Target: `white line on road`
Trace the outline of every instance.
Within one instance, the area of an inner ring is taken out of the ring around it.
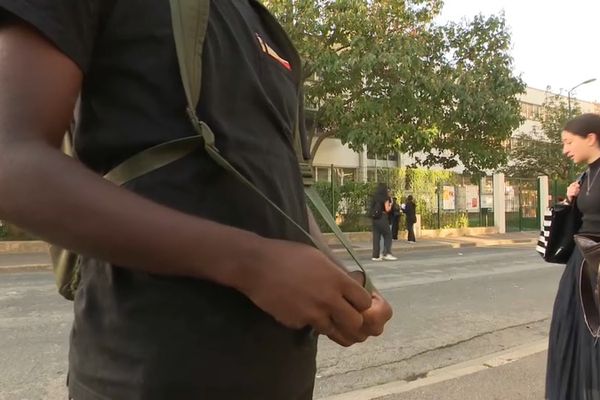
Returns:
[[[411,382],[405,381],[397,381],[377,386],[322,398],[321,400],[371,400],[391,395],[403,393],[426,386],[454,379],[488,369],[511,363],[546,350],[548,343],[547,338],[536,342],[516,347],[472,360],[435,370],[429,372],[425,378],[419,379]]]
[[[534,271],[549,269],[556,269],[555,265],[546,263],[537,265],[527,266],[518,264],[500,269],[488,270],[475,270],[449,274],[443,271],[441,275],[439,272],[430,274],[432,276],[417,277],[405,276],[397,275],[397,280],[380,280],[378,275],[373,274],[372,279],[375,285],[380,291],[387,290],[391,290],[405,287],[453,281],[476,278]],[[423,274],[429,274],[431,270],[424,270]]]

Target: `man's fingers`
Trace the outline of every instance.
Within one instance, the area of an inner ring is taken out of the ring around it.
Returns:
[[[359,312],[363,312],[371,307],[371,295],[359,284],[354,280],[348,276],[343,292],[344,298]]]
[[[332,313],[332,318],[336,331],[340,333],[345,338],[355,343],[366,340],[367,336],[362,329],[364,323],[364,319],[362,314],[354,309],[355,308],[344,299],[340,299]]]
[[[373,295],[373,305],[370,309],[363,313],[364,322],[362,331],[370,336],[378,336],[382,334],[385,325],[391,318],[393,314],[391,306],[377,293]]]
[[[328,338],[338,344],[344,347],[349,347],[356,343],[358,343],[348,338],[347,338],[338,331],[334,330],[331,334],[327,335]]]
[[[314,329],[318,334],[325,335],[327,336],[332,334],[336,331],[334,323],[331,319],[327,318],[325,318],[318,321],[316,321],[311,324]]]

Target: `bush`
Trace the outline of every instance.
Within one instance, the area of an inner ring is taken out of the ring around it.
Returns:
[[[340,206],[339,213],[341,221],[340,228],[344,231],[369,231],[371,228],[371,221],[366,214],[370,206],[370,201],[375,185],[371,183],[365,183],[351,182],[340,186]]]
[[[460,184],[460,176],[449,171],[408,168],[400,168],[387,171],[379,177],[389,185],[393,192],[393,196],[397,197],[400,203],[404,202],[407,195],[412,194],[416,202],[417,214],[421,214],[421,225],[422,229],[458,228],[470,226],[470,220],[479,220],[479,214],[476,219],[465,212],[445,212],[441,210],[441,214],[438,219],[439,187],[446,185],[455,185]],[[315,187],[330,211],[334,216],[341,230],[348,232],[367,231],[371,230],[371,220],[366,214],[370,204],[371,196],[377,183],[350,182],[340,186],[329,182],[316,182]],[[317,212],[313,209],[318,224],[323,232],[332,232]],[[405,218],[401,218],[401,229],[404,228]]]
[[[349,182],[341,186],[335,185],[332,186],[330,182],[316,182],[315,188],[328,208],[335,218],[338,224],[343,231],[367,231],[371,229],[370,219],[367,218],[366,211],[369,205],[370,197],[374,188],[374,184],[368,183]],[[312,211],[319,226],[323,232],[331,232],[331,230],[311,204]]]
[[[9,224],[3,221],[0,221],[0,240],[8,241],[15,240],[15,241],[20,240],[24,240],[24,241],[37,239],[24,230],[14,225]]]

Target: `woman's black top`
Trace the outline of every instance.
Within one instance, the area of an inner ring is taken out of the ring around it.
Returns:
[[[577,199],[577,205],[583,215],[582,218],[582,225],[579,232],[586,233],[600,233],[600,158],[589,165],[589,169],[587,175],[582,183],[579,195]]]

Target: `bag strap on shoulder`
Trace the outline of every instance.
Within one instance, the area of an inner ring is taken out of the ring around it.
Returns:
[[[209,126],[198,118],[196,111],[202,89],[202,57],[210,9],[210,0],[170,0],[172,24],[181,78],[187,101],[187,115],[197,135],[177,139],[154,146],[126,160],[107,174],[105,178],[117,184],[122,184],[186,156],[202,145],[210,157],[220,166],[226,170],[268,203],[276,211],[293,225],[318,248],[325,252],[324,244],[317,240],[242,174],[221,155],[215,143],[215,135]],[[299,125],[297,121],[295,132],[294,144],[304,179],[306,196],[313,204],[354,260],[365,278],[364,288],[373,293],[374,287],[348,240],[341,231],[318,194],[309,184],[312,176],[310,165],[304,160],[305,154],[300,149]]]

